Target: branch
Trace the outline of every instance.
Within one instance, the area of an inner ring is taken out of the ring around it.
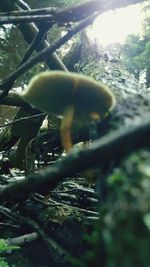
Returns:
[[[0,125],[0,128],[4,128],[9,126],[14,125],[17,123],[18,123],[31,119],[41,117],[43,117],[43,120],[47,114],[48,113],[41,113],[39,114],[33,115],[25,117],[23,117],[19,119],[17,119],[3,125]]]
[[[1,18],[3,16],[23,16],[36,15],[49,14],[53,14],[55,10],[56,12],[57,8],[53,7],[47,7],[49,8],[45,8],[31,9],[30,8],[27,10],[21,10],[13,11],[5,12],[1,12],[0,14]]]
[[[38,233],[36,232],[31,232],[33,233],[23,235],[18,237],[5,239],[3,240],[8,244],[6,245],[13,246],[23,246],[28,244],[38,239],[39,237]]]
[[[25,198],[29,193],[34,192],[47,192],[49,188],[49,190],[53,190],[60,181],[64,178],[74,176],[76,172],[81,172],[87,169],[95,167],[99,167],[108,162],[108,164],[115,160],[120,160],[127,155],[137,149],[146,147],[150,146],[150,122],[148,121],[141,125],[132,128],[127,130],[116,131],[112,134],[108,135],[104,137],[99,140],[95,141],[90,149],[81,150],[77,152],[74,152],[62,159],[55,163],[51,166],[31,175],[27,176],[27,178],[21,181],[18,181],[8,185],[0,187],[0,199],[6,199]]]
[[[15,93],[11,93],[7,96],[6,96],[2,99],[0,99],[0,104],[3,105],[14,106],[21,107],[28,110],[32,108],[31,107],[28,103],[23,100],[23,99],[19,94]]]

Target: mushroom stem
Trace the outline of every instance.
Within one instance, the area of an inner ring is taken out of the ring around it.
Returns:
[[[74,113],[74,106],[72,105],[68,107],[64,113],[63,118],[61,123],[60,132],[61,139],[62,143],[62,145],[67,153],[71,150],[73,146],[71,134],[71,129]]]

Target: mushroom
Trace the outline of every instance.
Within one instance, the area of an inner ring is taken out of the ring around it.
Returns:
[[[46,71],[48,72],[43,72],[33,77],[25,90],[22,94],[23,99],[32,105],[40,110],[54,115],[62,118],[60,132],[62,144],[66,152],[70,151],[73,145],[71,135],[71,128],[73,120],[78,121],[76,122],[86,124],[91,121],[95,121],[100,120],[107,116],[114,107],[116,102],[114,94],[111,91],[107,86],[88,77],[84,75],[70,72],[56,71]]]

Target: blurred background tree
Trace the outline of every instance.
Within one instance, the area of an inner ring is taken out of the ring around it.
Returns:
[[[144,20],[143,24],[142,33],[138,35],[129,35],[127,38],[125,43],[122,48],[122,60],[123,64],[127,67],[130,72],[134,74],[136,78],[140,80],[145,82],[146,86],[149,87],[150,85],[150,16],[149,18],[150,12],[150,1],[145,1],[143,5],[143,9],[142,11],[144,14]]]

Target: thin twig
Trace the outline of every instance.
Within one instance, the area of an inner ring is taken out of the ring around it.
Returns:
[[[35,118],[42,117],[43,116],[44,117],[48,114],[46,113],[41,113],[39,114],[33,115],[21,118],[10,122],[3,125],[0,125],[0,129],[1,128],[7,127],[13,125],[17,123],[19,123],[23,121]]]
[[[29,59],[33,52],[36,48],[42,41],[44,36],[48,29],[46,24],[44,24],[42,28],[40,28],[32,42],[26,52],[21,61],[19,65],[20,66],[24,63]]]

